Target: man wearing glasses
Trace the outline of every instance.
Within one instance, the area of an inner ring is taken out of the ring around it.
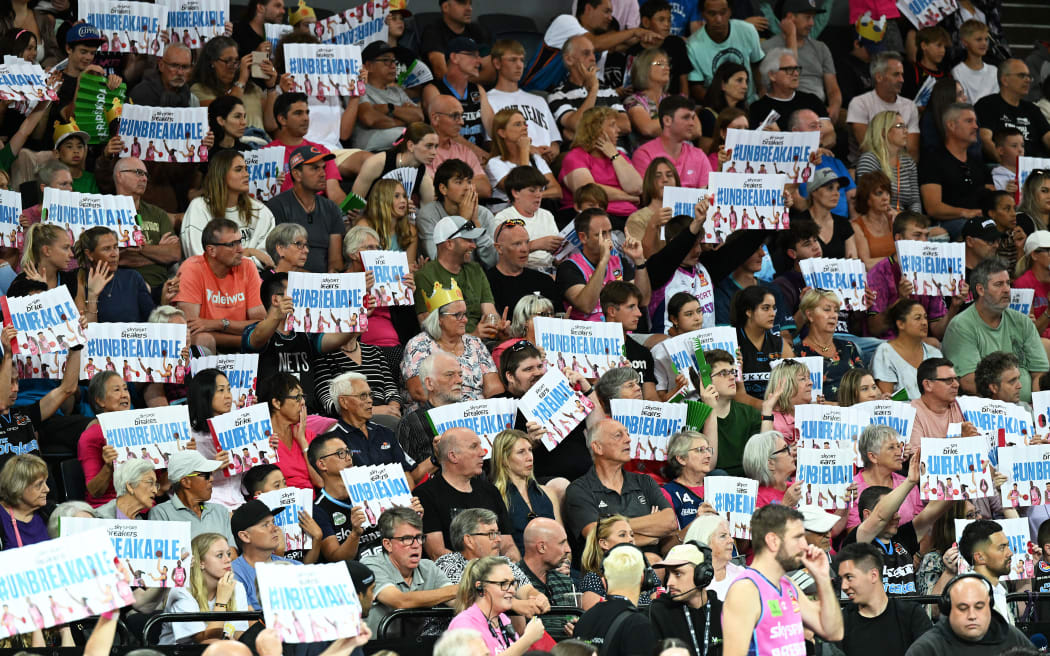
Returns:
[[[307,463],[322,477],[323,485],[313,509],[313,517],[322,532],[321,545],[322,560],[326,562],[337,562],[349,560],[381,552],[380,536],[375,525],[365,531],[363,527],[366,517],[362,507],[353,505],[341,476],[341,471],[352,466],[349,448],[343,438],[331,433],[326,433],[317,437],[309,444],[306,455]]]
[[[492,197],[492,185],[478,157],[461,136],[461,130],[465,117],[463,105],[455,97],[448,95],[437,95],[428,101],[427,108],[429,122],[434,128],[439,138],[436,156],[427,167],[427,172],[435,178],[438,167],[446,161],[455,159],[466,163],[473,173],[472,183],[478,197],[485,199]]]
[[[368,74],[366,92],[359,105],[356,125],[352,137],[353,147],[373,152],[389,149],[410,123],[424,120],[423,111],[396,82],[397,60],[393,49],[383,41],[375,41],[362,50],[362,62]]]
[[[763,122],[772,109],[780,115],[777,124],[783,132],[790,130],[789,119],[793,113],[801,109],[808,109],[820,116],[827,116],[827,108],[818,96],[799,90],[802,69],[794,53],[789,48],[777,48],[769,51],[760,66],[760,71],[767,88],[767,94],[752,104],[748,114],[750,123],[753,129]]]
[[[157,521],[184,521],[190,523],[191,538],[204,533],[217,533],[225,537],[230,545],[234,544],[228,509],[219,504],[209,502],[212,495],[212,474],[223,465],[220,461],[207,459],[195,450],[176,451],[168,460],[168,475],[173,495],[170,500],[156,506],[149,512],[149,519]]]
[[[376,577],[374,598],[375,602],[367,618],[370,629],[375,632],[383,618],[395,609],[406,608],[428,608],[443,604],[448,605],[454,598],[458,589],[433,562],[422,557],[423,547],[426,540],[418,513],[409,508],[395,507],[384,512],[379,519],[378,526],[382,541],[382,552],[362,557],[361,562],[372,570]]]
[[[984,156],[987,162],[998,162],[999,158],[993,142],[993,134],[998,130],[1009,127],[1017,128],[1024,137],[1025,155],[1031,157],[1045,157],[1050,150],[1050,124],[1035,104],[1025,99],[1032,84],[1032,76],[1025,62],[1019,59],[1009,59],[1000,66],[998,72],[999,92],[980,98],[975,107],[979,124]]]
[[[157,63],[157,71],[146,71],[141,82],[131,89],[129,96],[134,103],[149,106],[180,107],[200,107],[199,98],[190,92],[187,82],[193,67],[191,50],[184,44],[176,41],[169,44],[162,57]]]
[[[266,313],[260,297],[261,280],[253,262],[243,257],[243,247],[240,229],[232,220],[222,218],[209,221],[200,234],[205,254],[193,256],[183,262],[179,269],[180,285],[174,301],[184,313],[189,327],[191,344],[198,344],[203,333],[210,335],[220,350],[235,351],[241,349],[241,336],[245,328],[263,319]]]
[[[922,437],[947,437],[949,423],[962,423],[961,435],[965,437],[980,435],[975,426],[964,419],[957,398],[960,386],[953,362],[947,358],[935,357],[924,360],[916,370],[916,382],[921,391],[921,397],[910,402],[917,410],[910,437],[910,451],[918,450]],[[1037,338],[1036,343],[1042,345]]]
[[[133,268],[140,273],[153,292],[155,301],[159,302],[163,285],[169,282],[167,269],[170,265],[179,261],[182,255],[180,239],[175,235],[171,217],[163,209],[141,200],[148,187],[149,177],[145,164],[139,158],[128,157],[117,160],[113,168],[113,181],[116,194],[131,197],[135,204],[144,241],[140,245],[120,249],[120,267]]]

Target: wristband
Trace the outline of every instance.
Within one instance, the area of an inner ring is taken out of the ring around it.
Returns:
[[[762,421],[774,421],[774,416],[772,415],[762,415],[761,418]]]
[[[647,261],[644,262],[635,264],[635,269],[637,270],[641,270],[646,269],[647,265]]]
[[[622,155],[620,154],[622,153],[618,152],[611,157],[610,156],[610,161],[616,161],[614,160]]]
[[[592,385],[591,387],[588,391],[584,392],[581,389],[580,393],[584,396],[588,396],[594,391],[594,387]]]

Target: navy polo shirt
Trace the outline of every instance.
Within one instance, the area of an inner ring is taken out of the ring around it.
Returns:
[[[405,453],[392,431],[372,421],[368,421],[366,425],[369,433],[367,437],[357,428],[340,419],[331,432],[343,438],[350,450],[354,466],[367,466],[389,464],[400,464],[405,471],[411,471],[416,468],[417,464],[412,458]]]

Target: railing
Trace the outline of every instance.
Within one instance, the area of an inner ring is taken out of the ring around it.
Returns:
[[[200,622],[255,621],[264,619],[261,611],[235,611],[233,612],[205,612],[183,613],[163,613],[152,616],[146,623],[142,632],[143,645],[156,645],[159,637],[150,639],[150,632],[155,626],[167,623]]]
[[[402,636],[391,636],[387,635],[390,627],[395,621],[414,618],[421,619],[451,619],[455,614],[452,608],[445,607],[401,609],[392,611],[381,620],[375,633],[375,640],[388,640]],[[579,617],[584,613],[583,609],[571,606],[552,606],[546,615],[571,615]]]

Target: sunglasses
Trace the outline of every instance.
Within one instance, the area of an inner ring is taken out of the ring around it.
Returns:
[[[525,227],[526,224],[524,220],[519,218],[505,220],[501,223],[496,230],[494,236],[494,241],[498,242],[501,232],[506,228],[516,226]]]

